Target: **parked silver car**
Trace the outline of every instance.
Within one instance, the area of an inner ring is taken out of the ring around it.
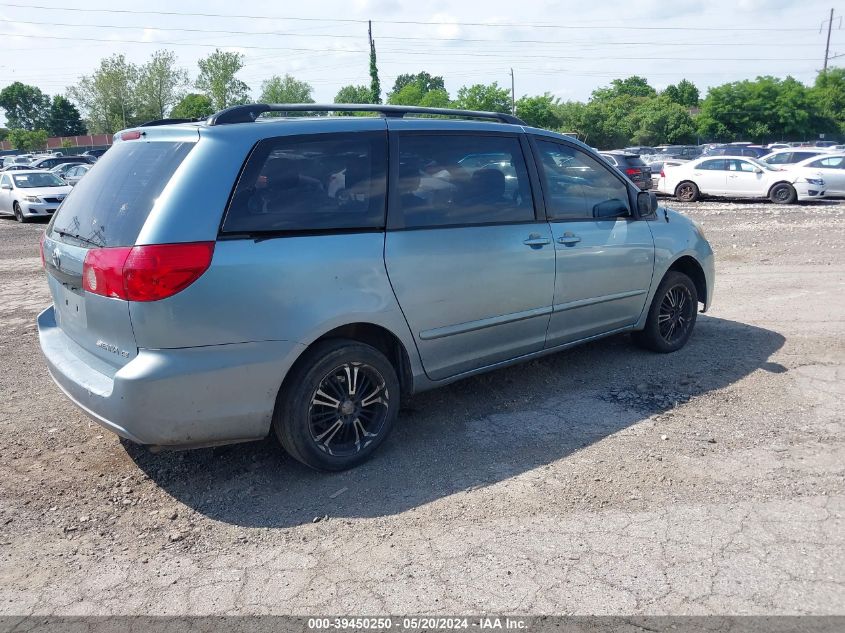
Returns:
[[[45,219],[54,213],[70,191],[70,187],[57,176],[47,171],[25,170],[18,170],[0,173],[0,214],[12,215],[20,222],[25,222],[32,218],[41,217]]]
[[[131,441],[154,446],[203,446],[263,438],[272,429],[290,455],[316,469],[340,470],[369,458],[395,425],[401,397],[611,334],[632,332],[636,341],[660,353],[680,350],[692,334],[699,303],[706,309],[713,299],[714,255],[700,228],[684,216],[659,206],[653,193],[641,192],[589,148],[570,137],[527,126],[511,115],[391,106],[246,105],[227,109],[200,123],[152,126],[120,132],[113,147],[74,189],[51,222],[41,243],[53,305],[37,317],[40,341],[50,372],[62,390],[97,422]],[[258,118],[263,112],[292,111],[378,111],[382,117]],[[410,117],[419,114],[455,114],[465,120]]]
[[[74,187],[90,170],[93,165],[87,164],[77,164],[66,170],[61,178],[68,184]]]

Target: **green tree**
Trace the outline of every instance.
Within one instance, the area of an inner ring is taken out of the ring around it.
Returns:
[[[400,92],[404,88],[409,85],[414,85],[418,87],[421,94],[436,90],[441,90],[445,91],[445,84],[442,76],[433,76],[424,70],[414,74],[401,74],[396,78],[393,88],[390,93],[389,97]],[[393,103],[393,101],[388,102]]]
[[[49,117],[50,99],[39,88],[18,82],[14,82],[0,91],[0,105],[6,112],[7,125],[11,128],[30,130],[45,126]]]
[[[554,130],[558,129],[562,125],[562,120],[559,113],[559,100],[555,98],[548,92],[543,95],[530,97],[526,95],[517,100],[515,105],[516,115],[521,119],[531,126]]]
[[[283,77],[275,75],[262,83],[262,91],[259,99],[262,103],[279,104],[314,103],[312,95],[313,91],[312,87],[308,82],[299,80],[286,73]]]
[[[9,129],[7,128],[0,128],[0,141],[8,139],[7,138],[9,133]]]
[[[724,141],[747,140],[762,142],[785,140],[804,140],[815,137],[820,133],[835,130],[835,123],[825,112],[815,96],[806,86],[789,76],[784,79],[766,76],[755,79],[729,83],[711,88],[701,105],[701,112],[697,120],[699,132],[704,138]]]
[[[243,57],[240,53],[223,51],[216,49],[213,53],[198,61],[200,72],[196,82],[196,87],[210,99],[214,110],[221,110],[233,105],[245,103],[249,100],[249,87],[235,75],[243,68]]]
[[[13,149],[17,149],[29,152],[46,148],[47,143],[48,132],[42,129],[36,130],[14,129],[9,129],[8,139]]]
[[[471,86],[464,86],[459,89],[455,105],[457,109],[477,110],[493,112],[510,113],[511,109],[511,98],[510,93],[507,89],[499,87],[497,81],[490,84],[475,84]]]
[[[347,85],[340,89],[334,99],[334,103],[339,104],[365,104],[372,103],[373,94],[370,87],[363,85]]]
[[[49,112],[47,128],[50,135],[54,137],[83,135],[87,133],[86,127],[77,108],[66,98],[60,95],[55,95],[52,100]]]
[[[152,55],[150,60],[139,69],[139,77],[137,87],[137,98],[141,117],[149,120],[162,119],[166,118],[171,110],[182,98],[189,83],[189,78],[187,70],[178,67],[176,55],[172,51],[158,50]]]
[[[592,101],[598,100],[611,99],[619,97],[652,97],[657,95],[656,90],[650,86],[645,78],[640,76],[631,76],[625,79],[614,79],[609,87],[600,88],[592,92]]]
[[[68,89],[67,96],[79,106],[87,123],[88,129],[93,133],[112,133],[143,121],[138,114],[137,86],[139,75],[139,68],[127,61],[124,55],[116,54],[101,60],[99,67],[92,75],[81,77],[77,85]]]
[[[189,93],[183,97],[175,107],[170,111],[170,116],[174,118],[191,119],[199,119],[208,117],[215,112],[210,99],[206,95],[193,93]]]
[[[817,75],[814,85],[810,90],[812,100],[820,110],[821,115],[827,118],[837,127],[840,134],[845,135],[845,68],[831,68],[826,71],[821,72]]]
[[[371,80],[370,87],[372,97],[371,103],[377,104],[382,103],[380,82],[378,74],[376,51],[374,40],[370,39],[370,48],[369,71]]]
[[[630,142],[637,145],[656,145],[661,143],[678,144],[693,143],[696,138],[696,127],[687,107],[675,102],[667,97],[663,96],[644,101],[635,108],[630,116],[632,131]]]
[[[663,91],[662,95],[677,104],[690,108],[699,106],[700,96],[698,88],[691,82],[686,79],[682,79],[677,85],[670,85]]]

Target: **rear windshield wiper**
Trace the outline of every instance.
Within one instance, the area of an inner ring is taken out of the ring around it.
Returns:
[[[103,247],[104,245],[95,241],[77,234],[72,233],[60,230],[54,228],[54,231],[63,237],[68,237],[72,238],[89,245],[99,248]]]

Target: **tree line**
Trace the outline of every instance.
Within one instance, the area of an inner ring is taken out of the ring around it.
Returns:
[[[602,148],[645,145],[744,140],[759,142],[809,140],[823,134],[837,138],[845,135],[845,68],[833,68],[819,74],[811,87],[789,76],[783,79],[768,76],[711,87],[703,99],[696,85],[685,79],[658,92],[640,75],[611,81],[610,85],[595,89],[587,101],[562,101],[549,94],[525,95],[515,101],[515,114],[530,125],[575,134],[591,145]],[[0,90],[0,105],[6,112],[9,139],[19,148],[32,149],[43,145],[47,136],[110,133],[154,119],[171,118],[198,119],[230,106],[255,101],[269,103],[313,103],[313,86],[288,74],[271,76],[263,82],[256,100],[238,74],[244,66],[243,54],[218,50],[199,60],[194,80],[170,50],[158,50],[142,65],[131,64],[121,53],[103,59],[93,73],[82,77],[63,95],[49,96],[36,87],[16,82]],[[424,71],[399,75],[384,98],[388,104],[511,112],[511,91],[497,83],[464,85],[452,97],[446,89],[444,78]],[[339,88],[334,103],[382,103],[375,46],[371,44],[369,62],[370,85],[347,85]]]

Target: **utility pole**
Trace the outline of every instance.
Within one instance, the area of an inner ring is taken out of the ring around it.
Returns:
[[[825,22],[828,22],[828,27],[823,72],[826,72],[828,67],[828,63],[830,59],[834,59],[843,56],[841,55],[830,55],[830,43],[832,27],[835,19],[838,20],[840,30],[842,27],[842,18],[841,14],[838,18],[834,18],[834,9],[831,7],[829,20],[824,21],[821,23],[820,32],[821,33]]]
[[[514,75],[513,68],[510,68],[511,82],[511,87],[512,115],[515,115],[515,90]]]
[[[829,55],[829,50],[833,20],[834,16],[834,10],[835,9],[831,8],[830,13],[830,17],[828,23],[828,27],[827,38],[824,63],[823,72],[827,71]]]

